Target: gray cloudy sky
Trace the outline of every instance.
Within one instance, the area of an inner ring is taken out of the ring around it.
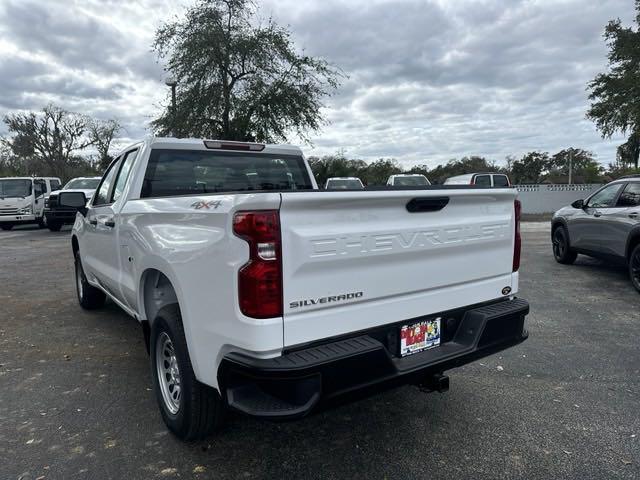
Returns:
[[[603,164],[614,160],[619,138],[604,142],[584,116],[588,105],[586,83],[606,67],[606,48],[601,34],[608,19],[619,17],[629,25],[634,17],[633,0],[348,0],[266,0],[259,3],[263,16],[272,15],[278,22],[290,25],[296,43],[309,54],[322,56],[343,69],[349,76],[337,94],[326,102],[326,117],[332,122],[313,138],[314,148],[304,147],[307,154],[328,154],[343,149],[348,156],[369,159],[394,156],[407,165],[423,162],[433,166],[450,158],[478,154],[502,162],[506,155],[519,155],[531,150],[556,151],[569,145],[593,150]],[[98,117],[118,117],[126,127],[126,137],[133,138],[148,134],[148,123],[167,99],[162,71],[149,47],[155,30],[163,20],[182,13],[190,0],[0,0],[0,113],[40,108],[49,102]]]

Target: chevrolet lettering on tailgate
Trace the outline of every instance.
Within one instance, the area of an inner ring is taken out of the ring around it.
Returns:
[[[345,255],[354,255],[379,252],[427,249],[450,244],[486,241],[509,237],[510,233],[510,226],[508,222],[500,223],[482,224],[458,227],[449,227],[416,231],[384,233],[365,235],[315,238],[310,240],[312,249],[311,258]]]

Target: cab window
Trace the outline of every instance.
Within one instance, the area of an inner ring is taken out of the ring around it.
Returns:
[[[474,183],[476,186],[487,187],[491,187],[491,177],[488,175],[477,175],[475,178]]]
[[[509,181],[506,175],[494,175],[493,177],[494,183],[494,187],[509,187]]]
[[[44,180],[35,180],[34,183],[34,189],[35,197],[37,198],[42,196],[42,195],[46,194],[47,190],[46,183]]]
[[[118,200],[122,194],[123,191],[134,161],[137,155],[138,150],[134,150],[127,153],[122,162],[119,171],[117,179],[116,179],[111,201],[112,203]]]
[[[113,184],[114,178],[118,170],[120,163],[120,159],[113,162],[103,177],[101,181],[100,185],[97,190],[92,205],[94,206],[109,205],[109,193]]]
[[[51,179],[50,182],[51,191],[53,192],[54,191],[60,190],[61,186],[60,181],[56,179]]]

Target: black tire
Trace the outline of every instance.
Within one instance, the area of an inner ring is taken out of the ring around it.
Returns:
[[[1,224],[0,227],[2,230],[7,231],[11,230],[13,227],[13,225],[11,225]]]
[[[202,439],[209,435],[223,423],[224,408],[219,395],[214,389],[197,381],[189,357],[185,335],[178,306],[174,304],[161,308],[152,324],[150,339],[150,348],[151,370],[154,392],[164,421],[171,432],[181,439],[188,441]],[[167,371],[173,365],[177,366],[179,391],[176,398],[176,385],[173,373]],[[174,401],[165,399],[165,395],[169,395]],[[170,389],[170,382],[174,382],[173,390]],[[164,394],[161,381],[166,389]],[[171,346],[165,342],[169,339]]]
[[[552,245],[554,257],[557,262],[563,264],[574,264],[578,254],[573,250],[570,247],[568,234],[565,227],[561,225],[555,228],[552,235]]]
[[[47,227],[47,221],[46,216],[43,215],[37,222],[39,228],[42,229]]]
[[[629,258],[629,273],[631,281],[635,289],[640,293],[640,243],[634,247]]]
[[[52,232],[58,232],[61,230],[62,226],[62,224],[58,222],[49,221],[47,224],[48,229]]]
[[[75,280],[78,300],[81,307],[87,310],[93,310],[101,308],[104,304],[106,299],[106,294],[97,288],[90,285],[87,280],[83,268],[79,252],[76,252],[75,257]]]

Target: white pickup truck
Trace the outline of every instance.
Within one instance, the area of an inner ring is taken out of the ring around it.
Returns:
[[[108,169],[89,203],[82,192],[59,192],[58,204],[79,209],[71,237],[76,266],[77,295],[83,308],[92,309],[102,306],[107,296],[142,324],[149,351],[154,389],[164,421],[182,439],[203,438],[219,424],[226,407],[254,416],[285,420],[300,417],[344,394],[407,383],[442,392],[448,388],[447,370],[520,343],[528,337],[523,324],[529,309],[527,302],[516,297],[520,254],[519,205],[514,189],[488,189],[465,186],[320,192],[300,149],[290,146],[184,139],[151,138],[125,149]]]

